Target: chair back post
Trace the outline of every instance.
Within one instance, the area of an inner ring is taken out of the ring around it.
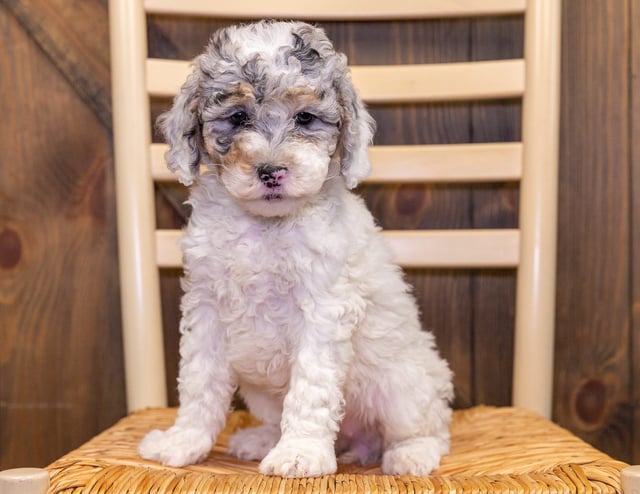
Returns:
[[[154,192],[149,163],[150,129],[148,96],[146,91],[145,64],[147,53],[145,14],[141,0],[109,0],[109,6],[112,73],[113,129],[119,251],[120,279],[127,406],[130,411],[150,406],[166,406],[167,402],[158,270],[155,257],[155,235]]]
[[[523,171],[520,190],[521,263],[518,268],[513,385],[513,404],[536,412],[550,419],[552,412],[555,305],[557,214],[560,52],[560,32],[561,0],[529,0],[525,15],[525,93],[522,113]]]

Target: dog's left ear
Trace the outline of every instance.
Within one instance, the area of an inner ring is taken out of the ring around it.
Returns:
[[[337,101],[340,108],[340,136],[335,158],[339,159],[341,172],[348,188],[355,188],[358,183],[369,175],[371,167],[368,157],[368,146],[372,140],[375,126],[374,121],[366,109],[351,80],[346,56],[335,51],[333,46],[323,30],[304,23],[295,23],[292,30],[295,40],[295,49],[291,54],[300,61],[303,73],[313,73],[324,76],[329,74],[331,84],[336,91]]]
[[[348,188],[353,189],[360,182],[370,174],[371,166],[368,155],[368,147],[371,143],[375,129],[375,122],[365,107],[351,80],[346,63],[346,57],[342,55],[336,55],[343,58],[345,68],[340,78],[335,81],[342,114],[340,139],[341,171]]]

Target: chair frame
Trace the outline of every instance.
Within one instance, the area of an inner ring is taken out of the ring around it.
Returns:
[[[490,157],[491,153],[502,153],[504,165],[500,171],[487,171],[472,180],[511,179],[520,181],[520,214],[518,230],[448,232],[391,232],[387,234],[403,266],[425,266],[420,259],[425,251],[442,252],[444,241],[457,238],[458,244],[467,244],[476,237],[485,243],[485,252],[493,253],[498,242],[506,241],[507,261],[454,258],[435,265],[446,266],[517,266],[517,281],[513,392],[513,404],[549,417],[552,413],[556,251],[561,2],[557,0],[425,1],[398,0],[393,4],[408,18],[451,17],[467,15],[472,9],[482,9],[481,15],[525,13],[524,60],[437,65],[413,68],[424,71],[420,80],[432,81],[423,100],[467,99],[467,92],[451,90],[450,76],[473,66],[481,87],[472,90],[479,99],[522,96],[522,142],[497,145],[456,145],[460,163],[466,163],[469,154]],[[365,11],[370,19],[395,18],[382,6],[371,6],[365,0],[351,1],[348,13],[341,0],[310,5],[305,12],[291,12],[281,0],[269,1],[269,12],[263,12],[263,1],[223,5],[200,0],[110,0],[113,112],[120,270],[127,401],[129,410],[167,405],[158,266],[174,266],[180,255],[176,242],[179,232],[155,232],[153,180],[168,180],[161,156],[163,148],[150,142],[149,95],[168,95],[184,78],[169,75],[164,69],[182,63],[186,72],[186,63],[147,60],[146,13],[159,13],[182,14],[233,17],[271,16],[321,20],[332,19],[337,11],[341,19],[357,19]],[[374,84],[382,79],[377,67],[353,67],[353,78],[368,103],[386,101],[384,91]],[[397,180],[399,175],[385,176],[384,157],[398,154],[395,149],[372,148],[373,181]],[[448,165],[439,171],[429,171],[418,180],[461,180]],[[497,64],[511,73],[508,85],[497,84],[494,75]],[[420,158],[443,151],[436,146],[425,146]]]

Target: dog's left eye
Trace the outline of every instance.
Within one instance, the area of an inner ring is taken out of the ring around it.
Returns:
[[[295,119],[296,123],[300,125],[307,125],[311,123],[314,119],[316,117],[312,114],[308,112],[301,112],[297,114],[296,113]]]

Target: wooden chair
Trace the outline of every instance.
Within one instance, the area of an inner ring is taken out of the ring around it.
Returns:
[[[49,466],[52,493],[155,492],[348,492],[375,491],[464,492],[620,490],[622,464],[589,446],[548,420],[552,407],[559,88],[560,0],[412,1],[329,0],[300,4],[294,0],[219,2],[200,0],[110,0],[113,86],[114,134],[127,401],[131,414],[115,426]],[[246,413],[236,412],[205,463],[175,470],[139,459],[134,448],[147,429],[170,426],[176,411],[167,407],[158,267],[180,267],[179,230],[155,230],[154,181],[173,180],[163,163],[164,144],[151,144],[149,96],[173,96],[189,73],[187,62],[147,59],[146,15],[152,13],[255,19],[265,17],[322,20],[377,20],[507,14],[525,16],[524,59],[425,65],[383,66],[353,66],[353,80],[368,104],[522,98],[522,142],[473,144],[371,147],[372,168],[371,183],[508,181],[520,184],[519,225],[517,229],[436,231],[385,231],[399,261],[404,267],[451,268],[517,268],[513,407],[477,407],[456,412],[452,429],[452,450],[438,471],[428,478],[382,476],[377,468],[345,467],[336,475],[318,479],[279,479],[257,475],[257,464],[224,456],[224,444],[230,432],[253,421]],[[22,482],[34,472],[21,472],[0,486]]]

